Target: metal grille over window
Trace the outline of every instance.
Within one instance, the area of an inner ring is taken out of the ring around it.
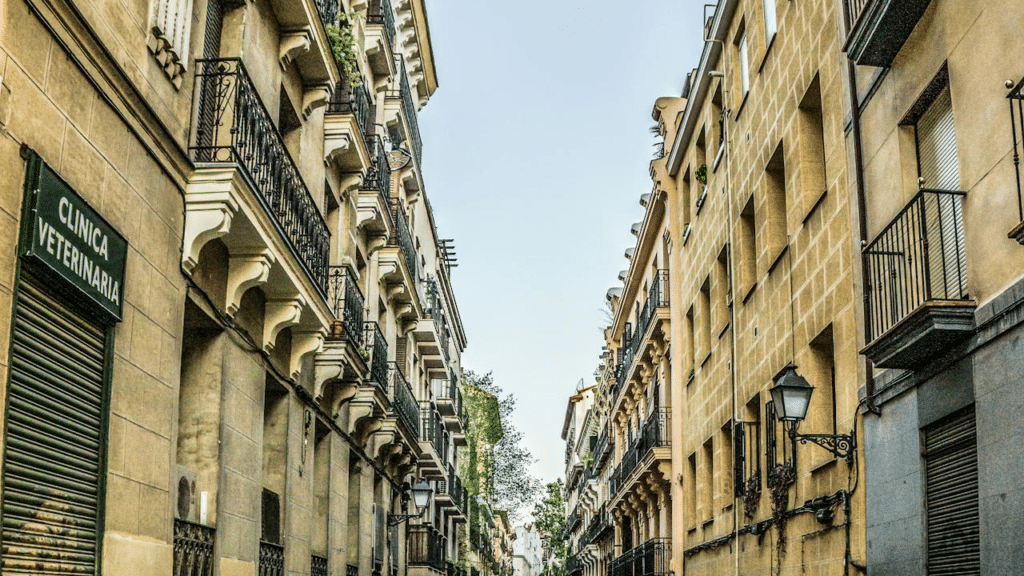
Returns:
[[[931,576],[963,576],[980,575],[980,542],[977,446],[974,409],[972,408],[925,430],[924,436],[927,484],[927,573]]]
[[[259,557],[258,576],[284,576],[284,547],[280,545],[267,542],[261,541],[259,545]]]
[[[4,486],[2,506],[3,530],[0,540],[0,572],[6,575],[29,574],[94,574],[98,534],[100,465],[103,449],[103,412],[105,389],[105,332],[43,293],[24,272],[16,298],[16,310],[13,320],[5,446],[3,466]]]
[[[215,532],[214,528],[176,519],[174,523],[174,555],[173,576],[212,576],[214,560],[213,555]]]
[[[315,555],[311,555],[310,576],[328,576],[328,562],[326,557]]]

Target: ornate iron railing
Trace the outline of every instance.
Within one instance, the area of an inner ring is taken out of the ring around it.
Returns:
[[[579,560],[577,554],[572,554],[567,557],[566,562],[566,574],[571,575],[576,574],[582,572],[583,565]]]
[[[441,571],[445,570],[445,551],[441,534],[435,529],[428,525],[409,525],[407,540],[407,565],[412,566],[428,566]]]
[[[432,391],[435,399],[438,403],[443,402],[450,403],[453,411],[456,416],[460,416],[463,408],[463,401],[456,374],[454,370],[451,370],[449,379],[436,379],[432,380]]]
[[[387,343],[377,323],[372,321],[366,321],[364,325],[366,333],[366,343],[370,348],[369,354],[370,374],[370,379],[377,387],[386,392],[387,388],[388,368],[387,355],[388,357]]]
[[[447,318],[444,311],[443,302],[437,280],[433,277],[428,277],[425,281],[426,289],[429,299],[427,312],[431,317],[434,324],[435,331],[438,336],[438,344],[446,361],[449,357],[449,339],[447,325]]]
[[[359,576],[359,569],[357,565],[348,564],[346,567],[346,576]]]
[[[963,225],[963,202],[964,192],[922,189],[913,198],[863,251],[867,267],[867,279],[869,330],[866,341],[871,342],[928,301],[966,300],[968,296],[967,287],[965,243]]]
[[[349,341],[353,346],[362,346],[364,342],[363,318],[364,312],[364,298],[356,280],[349,268],[340,266],[331,266],[330,271],[330,278],[328,300],[332,307],[336,320],[340,322],[341,329],[339,334],[334,329],[330,335],[330,339],[343,338]]]
[[[328,576],[328,562],[326,557],[315,555],[311,555],[310,568],[310,576]]]
[[[1011,118],[1011,127],[1013,138],[1013,161],[1017,177],[1018,211],[1018,218],[1024,223],[1024,178],[1022,178],[1021,162],[1021,156],[1024,151],[1024,77],[1011,89],[1007,97],[1009,102]]]
[[[259,555],[258,576],[284,576],[285,572],[284,567],[284,546],[268,542],[260,541],[259,546]]]
[[[215,528],[177,519],[174,521],[173,562],[173,576],[212,576],[213,572],[214,558],[213,554],[215,537]]]
[[[419,401],[420,413],[420,440],[429,441],[442,461],[447,461],[447,441],[446,443],[447,432],[444,427],[439,413],[434,402],[430,401]]]
[[[609,483],[609,487],[612,494],[617,493],[624,486],[626,481],[653,448],[670,446],[670,409],[666,407],[655,410],[642,425],[639,437],[626,449],[618,465],[612,474]]]
[[[332,24],[336,25],[338,23],[339,3],[337,0],[315,0],[315,3],[322,26],[326,27],[327,25]]]
[[[196,61],[196,88],[199,101],[195,143],[190,149],[195,163],[234,163],[239,166],[266,212],[272,216],[297,260],[325,298],[327,293],[330,232],[284,143],[283,139],[239,58],[201,59]]]
[[[390,245],[399,247],[409,273],[415,282],[418,278],[418,272],[416,252],[406,217],[400,207],[396,205],[394,211],[394,220],[396,233],[389,239]]]
[[[639,345],[640,341],[646,333],[652,318],[657,309],[669,307],[668,290],[669,282],[668,269],[659,269],[656,274],[651,285],[648,290],[647,298],[638,318],[636,334],[634,338],[634,354]]]
[[[671,549],[671,541],[667,538],[654,538],[625,552],[613,560],[609,570],[609,576],[662,576],[670,573]]]
[[[366,88],[362,85],[352,87],[347,77],[343,75],[337,86],[327,107],[326,114],[350,114],[354,116],[362,137],[366,140],[373,135],[373,111]]]
[[[391,394],[392,400],[392,408],[393,413],[410,434],[414,442],[418,440],[418,417],[419,405],[408,382],[396,363],[391,361],[389,368]]]
[[[395,58],[399,65],[399,89],[387,91],[386,97],[400,99],[403,114],[409,129],[409,139],[411,143],[412,152],[416,160],[417,166],[421,166],[422,148],[422,141],[418,125],[417,108],[413,100],[410,86],[408,80],[404,58],[400,55],[396,55]]]
[[[622,344],[619,350],[620,356],[619,363],[616,374],[616,380],[615,397],[621,392],[626,382],[630,367],[631,367],[635,351],[634,340],[639,340],[638,336],[632,332],[632,326],[628,321],[625,325],[622,340]]]
[[[391,176],[391,169],[382,139],[379,135],[366,135],[366,141],[371,161],[371,165],[366,171],[361,188],[365,190],[376,190],[380,195],[382,204],[389,213],[389,217],[393,218],[390,196]]]

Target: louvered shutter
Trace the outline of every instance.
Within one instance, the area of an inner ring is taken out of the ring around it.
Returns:
[[[374,571],[379,571],[383,564],[384,559],[385,537],[385,515],[383,507],[377,504],[373,504],[373,533],[372,552],[374,567]]]
[[[948,194],[927,196],[925,206],[926,222],[929,245],[929,257],[932,297],[938,299],[958,299],[966,296],[966,262],[962,210],[962,197]],[[919,119],[916,126],[920,177],[924,188],[951,191],[960,190],[960,185],[955,128],[950,93],[946,87]]]
[[[927,544],[927,572],[929,576],[963,576],[980,575],[980,557],[977,446],[975,431],[975,414],[973,408],[925,430]]]
[[[103,473],[106,347],[106,332],[47,295],[23,272],[17,295],[13,325],[3,470],[4,480],[2,503],[3,529],[0,539],[0,572],[6,575],[27,574],[95,574],[100,478]]]

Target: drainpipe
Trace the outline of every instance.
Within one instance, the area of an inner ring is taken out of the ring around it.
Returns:
[[[852,121],[851,120],[854,154],[854,176],[859,228],[859,245],[861,252],[861,267],[862,281],[866,284],[868,276],[868,263],[863,251],[868,242],[868,236],[866,219],[867,213],[864,178],[864,166],[860,117],[861,112],[857,90],[857,75],[855,63],[846,56]],[[875,384],[871,360],[864,357],[865,375],[865,403],[868,411],[873,414],[880,414],[880,410],[875,403]],[[871,311],[869,295],[865,284],[863,292],[864,308],[864,333],[869,335]],[[844,12],[849,30],[849,18],[848,9],[844,1]]]

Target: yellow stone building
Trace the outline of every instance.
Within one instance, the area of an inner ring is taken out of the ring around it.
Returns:
[[[427,16],[422,0],[181,0],[153,1],[2,0],[0,15],[0,378],[3,396],[2,574],[245,575],[454,575],[467,501],[456,471],[467,425],[459,380],[466,339],[448,274],[452,247],[439,240],[423,179],[417,113],[438,87]],[[421,510],[409,485],[430,496]]]

